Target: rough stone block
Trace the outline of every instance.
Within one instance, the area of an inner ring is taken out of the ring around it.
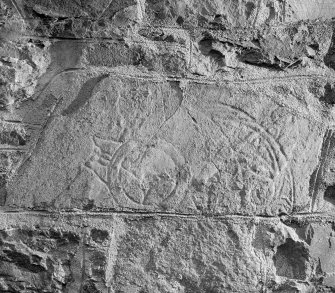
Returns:
[[[5,292],[38,292],[42,289],[46,292],[98,292],[102,293],[117,292],[251,292],[331,292],[335,286],[333,278],[333,224],[314,219],[288,218],[281,220],[239,217],[214,218],[198,217],[174,217],[155,214],[143,216],[139,215],[101,216],[73,214],[55,216],[26,214],[12,214],[4,218],[1,225],[2,230],[0,240],[0,288]],[[57,223],[57,227],[51,226]]]

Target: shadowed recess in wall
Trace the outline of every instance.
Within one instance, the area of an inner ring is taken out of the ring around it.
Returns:
[[[84,83],[77,96],[74,100],[62,113],[62,115],[69,115],[74,113],[78,111],[81,107],[85,105],[92,95],[94,89],[96,85],[104,79],[108,77],[108,73],[100,76],[91,79]]]
[[[335,205],[335,187],[334,185],[332,186],[328,186],[325,191],[324,196],[324,200],[334,205]]]
[[[286,242],[278,247],[276,253],[274,257],[274,262],[276,269],[277,275],[291,279],[304,280],[307,276],[307,272],[306,274],[308,259],[309,257],[307,248],[305,247],[303,243],[297,242],[289,238]]]
[[[324,175],[326,171],[325,165],[329,161],[331,152],[334,148],[335,141],[334,138],[334,133],[332,129],[328,129],[325,133],[323,141],[320,156],[319,163],[310,177],[309,188],[309,193],[311,197],[311,211],[313,211],[317,208],[317,204],[319,197],[319,192],[323,189],[325,184],[324,179]],[[325,196],[330,192],[326,190]]]

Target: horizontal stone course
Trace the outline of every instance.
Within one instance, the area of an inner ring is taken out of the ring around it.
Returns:
[[[333,271],[332,246],[328,245],[333,241],[332,222],[325,222],[318,218],[307,217],[293,218],[277,218],[227,217],[223,218],[183,217],[154,214],[143,215],[135,214],[130,215],[120,214],[110,215],[67,213],[59,214],[25,213],[2,214],[1,251],[1,289],[16,292],[25,292],[29,290],[38,290],[42,287],[47,292],[75,292],[79,291],[116,292],[187,292],[191,290],[198,292],[257,292],[271,288],[279,292],[288,292],[288,290],[318,290],[324,292],[320,283],[324,282],[328,288],[333,286]],[[299,283],[293,283],[291,279],[298,279]]]

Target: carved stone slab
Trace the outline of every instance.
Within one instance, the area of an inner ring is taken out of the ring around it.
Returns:
[[[56,77],[36,103],[41,103],[50,95],[54,97],[56,105],[30,156],[10,185],[6,204],[10,206],[72,209],[71,208],[161,211],[186,213],[223,214],[271,214],[309,211],[313,202],[309,189],[309,179],[317,166],[317,156],[320,151],[328,119],[322,112],[320,102],[313,97],[308,88],[309,79],[302,77],[267,80],[263,79],[243,82],[228,82],[217,85],[211,84],[200,84],[189,81],[182,82],[114,77],[105,73],[101,75],[79,72]]]

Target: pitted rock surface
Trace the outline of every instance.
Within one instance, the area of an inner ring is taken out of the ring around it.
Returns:
[[[335,43],[335,2],[331,0],[134,0],[62,1],[0,0],[0,292],[111,293],[335,293]]]

